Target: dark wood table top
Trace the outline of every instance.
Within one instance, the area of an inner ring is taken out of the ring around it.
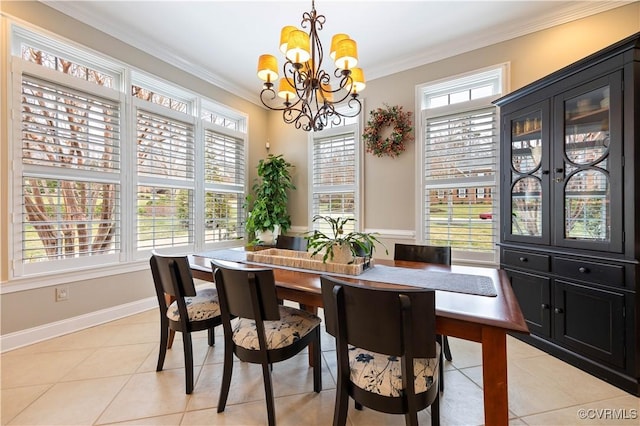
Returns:
[[[509,331],[528,333],[528,328],[507,276],[503,270],[491,268],[462,266],[445,266],[427,263],[376,259],[375,264],[427,270],[428,271],[449,272],[490,277],[492,279],[498,296],[492,297],[436,290],[436,312],[438,317],[499,328]],[[304,302],[320,307],[322,306],[320,279],[321,272],[282,269],[272,265],[278,287],[285,291],[293,292],[308,296]],[[213,281],[210,263],[211,259],[202,255],[194,254],[190,259],[192,270],[196,278]],[[347,278],[340,276],[341,280],[358,283],[363,285],[377,287],[404,287],[400,285],[372,281],[360,280],[355,276]],[[241,264],[245,267],[254,267],[249,264]],[[226,262],[233,266],[235,262]]]

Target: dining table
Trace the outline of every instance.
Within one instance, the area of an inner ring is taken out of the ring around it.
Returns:
[[[365,286],[378,287],[413,287],[417,285],[430,288],[430,283],[447,282],[446,278],[455,279],[462,284],[466,281],[471,283],[481,279],[490,284],[491,290],[486,295],[467,291],[464,287],[448,289],[437,285],[433,287],[436,291],[436,333],[480,343],[482,355],[482,381],[485,425],[507,425],[509,419],[507,369],[507,333],[530,333],[505,271],[497,268],[455,265],[447,266],[436,264],[385,259],[373,259],[371,268],[385,273],[381,275],[371,275],[375,280],[363,279],[364,275],[339,275],[339,279]],[[315,311],[323,305],[320,280],[323,271],[305,270],[274,265],[255,264],[256,267],[271,267],[274,271],[278,298],[297,302],[306,309]],[[231,252],[224,250],[192,254],[189,258],[193,277],[202,280],[213,281],[211,260],[239,262],[246,266],[253,265],[240,257],[229,259],[223,254]],[[376,282],[376,276],[386,277]]]

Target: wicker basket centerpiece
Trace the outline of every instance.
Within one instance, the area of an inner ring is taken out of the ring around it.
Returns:
[[[272,248],[270,249],[247,253],[247,261],[257,263],[274,265],[287,267],[304,270],[309,270],[350,275],[358,275],[372,265],[371,260],[364,257],[354,257],[352,263],[342,263],[331,261],[323,261],[323,255],[319,254],[314,255],[309,252]]]

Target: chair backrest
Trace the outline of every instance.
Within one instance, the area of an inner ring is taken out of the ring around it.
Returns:
[[[394,260],[399,260],[421,262],[432,263],[446,265],[451,265],[451,247],[447,246],[435,246],[419,245],[399,244],[395,244],[394,255]]]
[[[276,242],[276,248],[282,249],[286,249],[300,251],[307,251],[307,244],[308,242],[306,238],[298,236],[291,236],[279,235]]]
[[[181,297],[191,297],[196,295],[196,291],[188,259],[186,256],[166,256],[153,252],[150,260],[150,264],[156,290],[156,294],[164,300],[164,294],[168,294],[176,298]]]
[[[427,289],[386,289],[366,287],[341,281],[332,277],[322,276],[321,282],[326,331],[336,337],[339,346],[341,339],[346,339],[347,343],[356,347],[383,354],[399,356],[406,355],[406,347],[412,348],[412,357],[421,358],[432,358],[436,356],[435,309],[435,291]]]
[[[212,267],[220,305],[223,318],[227,312],[232,317],[238,317],[259,320],[280,320],[279,307],[276,292],[273,269],[247,267],[239,263],[211,260]]]

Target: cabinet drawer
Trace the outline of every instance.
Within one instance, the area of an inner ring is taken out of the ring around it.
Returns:
[[[549,272],[550,256],[539,254],[535,254],[528,252],[512,250],[505,250],[503,252],[503,262],[513,267],[523,268],[543,272]]]
[[[618,287],[623,287],[625,284],[625,271],[624,266],[618,265],[606,264],[583,260],[570,259],[558,257],[554,259],[554,272],[558,275],[583,281]]]

